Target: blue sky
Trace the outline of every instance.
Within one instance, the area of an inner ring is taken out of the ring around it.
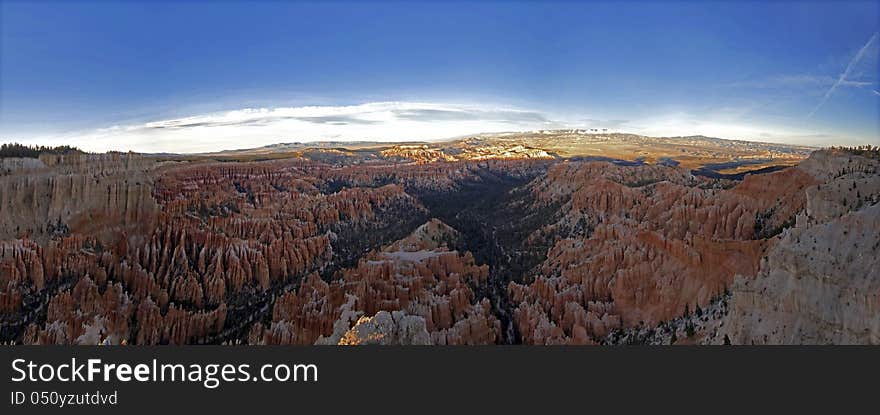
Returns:
[[[599,2],[393,2],[389,3],[223,2],[144,3],[132,2],[1,2],[0,10],[0,140],[52,144],[71,143],[93,151],[118,150],[190,152],[249,147],[284,141],[375,139],[392,140],[432,139],[480,132],[561,128],[596,127],[652,135],[710,135],[728,138],[809,144],[880,144],[880,89],[878,69],[880,7],[878,2]]]

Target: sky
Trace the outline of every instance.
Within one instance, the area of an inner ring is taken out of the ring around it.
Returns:
[[[546,129],[597,128],[655,136],[705,135],[726,138],[822,146],[880,144],[880,37],[880,2],[578,2],[338,2],[79,2],[23,2],[0,0],[0,141],[50,145],[71,144],[89,151],[196,152],[255,147],[281,142],[372,140],[387,141],[433,140],[478,133]]]

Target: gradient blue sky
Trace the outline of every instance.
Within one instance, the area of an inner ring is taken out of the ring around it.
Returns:
[[[90,150],[199,151],[249,147],[283,141],[374,139],[432,139],[469,133],[554,128],[597,127],[653,135],[710,135],[728,138],[810,144],[880,144],[878,65],[880,7],[878,2],[622,2],[600,3],[560,2],[395,2],[387,3],[223,2],[217,3],[3,2],[0,12],[0,142],[71,143]]]

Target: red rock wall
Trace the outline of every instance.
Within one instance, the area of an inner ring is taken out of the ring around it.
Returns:
[[[702,306],[732,283],[735,275],[755,276],[760,260],[771,241],[756,236],[756,220],[763,214],[766,227],[779,226],[804,208],[804,188],[817,182],[812,176],[796,168],[769,174],[750,176],[730,189],[719,188],[712,180],[691,176],[686,170],[660,166],[618,166],[603,162],[566,162],[553,166],[545,177],[532,184],[538,202],[565,201],[563,219],[542,231],[546,234],[571,228],[574,223],[586,223],[591,233],[558,237],[534,282],[527,284],[510,283],[509,290],[513,302],[518,305],[514,313],[517,327],[525,343],[584,343],[604,336],[612,329],[644,325],[651,326],[683,314],[686,308]]]

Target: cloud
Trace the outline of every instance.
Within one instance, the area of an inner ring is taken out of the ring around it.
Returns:
[[[846,79],[834,78],[830,76],[803,75],[785,75],[777,77],[774,79],[777,83],[786,85],[827,86],[837,84],[838,86],[853,87],[859,88],[872,85],[874,82],[862,81],[857,81]]]
[[[425,122],[446,121],[473,121],[478,120],[507,122],[528,124],[529,123],[553,123],[545,114],[532,111],[500,110],[487,110],[474,108],[466,109],[457,108],[455,109],[444,109],[423,108],[419,109],[397,110],[393,111],[396,116],[402,119]]]
[[[733,140],[756,141],[785,144],[814,146],[847,145],[857,145],[876,143],[876,135],[866,134],[856,131],[831,131],[813,128],[803,123],[793,124],[780,121],[764,120],[731,116],[724,111],[714,113],[704,113],[676,112],[646,117],[628,125],[626,131],[647,136],[660,137],[693,136],[700,135]]]
[[[813,131],[783,126],[758,123],[732,115],[723,110],[715,114],[703,114],[699,115],[683,112],[660,115],[646,118],[630,126],[634,132],[645,135],[659,137],[691,136],[698,135],[729,139],[794,144],[817,145],[827,145],[834,142],[836,137],[819,134]]]
[[[375,102],[346,106],[311,106],[243,109],[144,122],[43,137],[30,137],[26,142],[45,145],[72,144],[88,151],[101,152],[110,150],[155,153],[194,153],[258,147],[283,142],[344,141],[378,141],[389,142],[438,140],[487,132],[509,132],[549,129],[591,128],[656,136],[678,136],[703,135],[723,138],[793,143],[820,142],[833,145],[839,137],[818,137],[815,131],[764,124],[747,116],[753,109],[752,105],[717,108],[709,112],[691,113],[686,112],[646,115],[637,120],[605,119],[577,114],[561,116],[533,109],[524,109],[484,104],[461,104],[410,102]]]
[[[854,57],[850,61],[843,72],[839,76],[836,82],[829,88],[815,108],[808,114],[807,118],[811,118],[825,103],[828,100],[838,87],[850,81],[847,79],[855,66],[859,63],[868,50],[878,37],[878,33],[876,31],[862,48],[861,47]]]
[[[584,121],[586,127],[596,128],[619,129],[626,125],[631,121],[627,120],[622,120],[614,119],[608,120],[586,119],[582,121]]]
[[[631,127],[643,135],[664,137],[701,135],[724,138],[751,140],[768,138],[787,134],[783,130],[757,126],[753,124],[720,119],[712,119],[708,117],[702,117],[687,113],[674,113],[660,116],[650,117],[640,121],[637,125]]]
[[[861,88],[871,86],[875,82],[850,80],[848,79],[842,81],[838,78],[830,76],[824,76],[808,74],[790,74],[786,75],[777,75],[765,79],[742,81],[730,83],[724,86],[738,88],[777,89],[795,89],[825,87],[830,87],[839,82],[838,87],[848,87]]]
[[[71,143],[89,151],[128,150],[143,152],[172,152],[181,153],[217,151],[227,149],[248,148],[288,141],[347,141],[362,140],[385,141],[410,141],[433,140],[485,132],[517,131],[571,127],[569,123],[557,120],[544,112],[489,105],[473,105],[407,102],[375,102],[346,106],[312,106],[265,108],[250,108],[153,121],[71,133],[60,136],[39,138],[41,143]]]

